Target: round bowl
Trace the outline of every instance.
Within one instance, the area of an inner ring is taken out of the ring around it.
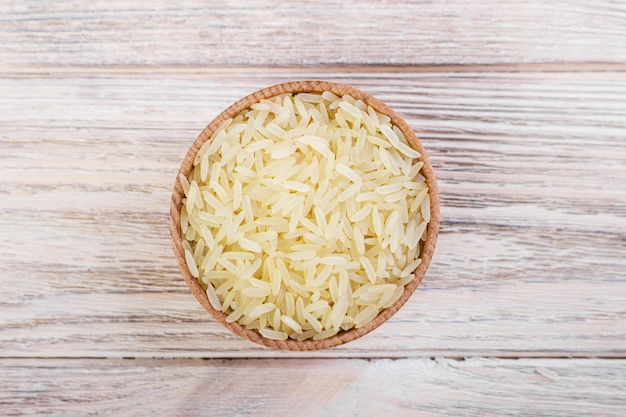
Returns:
[[[347,85],[330,82],[306,80],[283,83],[265,88],[251,94],[234,103],[220,114],[201,132],[188,151],[176,176],[170,207],[170,230],[173,248],[180,271],[191,292],[208,313],[217,321],[234,333],[248,340],[268,347],[285,350],[303,351],[330,348],[355,340],[377,328],[395,314],[406,302],[414,292],[423,278],[431,260],[436,243],[440,221],[438,189],[434,173],[426,152],[419,139],[406,122],[394,111],[383,102],[369,94]],[[286,93],[320,92],[329,91],[340,97],[347,94],[362,101],[380,113],[390,117],[392,123],[402,131],[410,145],[421,154],[420,160],[424,163],[421,172],[429,189],[431,218],[427,227],[426,238],[420,256],[422,261],[415,271],[415,279],[406,284],[402,295],[394,304],[383,310],[371,321],[363,327],[342,331],[328,339],[298,341],[293,339],[281,340],[268,339],[255,330],[247,329],[236,322],[226,322],[226,313],[212,308],[205,291],[191,273],[185,259],[185,251],[182,245],[182,235],[180,223],[180,215],[184,191],[179,179],[181,174],[187,177],[192,170],[194,158],[202,146],[223,122],[262,100]]]

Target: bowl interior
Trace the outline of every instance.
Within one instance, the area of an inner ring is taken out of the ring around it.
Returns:
[[[193,143],[183,160],[176,178],[170,206],[170,231],[174,251],[178,265],[184,279],[193,295],[212,317],[234,333],[253,342],[276,349],[302,351],[329,348],[354,340],[370,332],[386,321],[402,307],[418,286],[425,274],[433,254],[438,234],[440,218],[438,189],[434,173],[426,152],[416,135],[404,120],[383,102],[368,94],[347,85],[322,81],[295,81],[268,87],[253,93],[236,102],[221,113],[204,129]],[[249,330],[236,322],[226,323],[226,314],[213,308],[210,304],[206,293],[188,269],[182,244],[183,238],[180,225],[180,212],[184,195],[183,188],[179,179],[181,175],[187,177],[192,170],[194,158],[202,146],[223,122],[262,100],[286,93],[319,92],[329,91],[338,96],[349,95],[364,102],[379,112],[390,117],[392,123],[401,130],[413,148],[421,154],[420,160],[424,162],[421,172],[429,188],[431,218],[427,228],[427,236],[420,255],[422,261],[415,272],[415,279],[405,286],[403,294],[392,306],[382,311],[370,322],[362,327],[340,332],[336,335],[326,339],[298,341],[290,339],[282,341],[265,338],[255,330]]]

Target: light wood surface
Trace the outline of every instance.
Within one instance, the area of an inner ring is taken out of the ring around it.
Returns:
[[[474,358],[463,360],[440,358],[408,358],[396,360],[381,359],[371,361],[355,359],[292,360],[137,360],[132,362],[120,360],[32,360],[0,359],[4,378],[0,385],[0,402],[6,415],[68,416],[79,415],[133,416],[154,415],[179,416],[253,416],[267,417],[294,415],[305,417],[380,415],[408,416],[471,415],[492,415],[585,417],[592,415],[623,417],[623,382],[626,377],[626,360],[564,359],[523,359],[517,360]]]
[[[51,4],[34,1],[1,0],[0,38],[3,44],[0,50],[0,66],[67,65],[142,66],[232,65],[244,67],[270,65],[318,66],[322,64],[341,65],[505,65],[563,63],[624,65],[626,58],[626,5],[618,0],[499,1],[495,3],[486,0],[412,1],[369,0],[356,2],[333,0],[321,2],[313,0],[287,1],[218,0],[204,3],[193,0],[155,1],[98,0],[86,2],[63,0]]]
[[[626,86],[626,7],[621,1],[491,2],[343,2],[211,2],[56,2],[0,1],[0,415],[280,415],[295,407],[310,416],[417,415],[622,415],[626,405]],[[353,85],[386,102],[411,125],[428,151],[439,182],[442,222],[435,256],[423,282],[405,306],[388,322],[359,340],[328,350],[307,353],[272,351],[239,338],[214,321],[193,298],[178,271],[169,240],[168,209],[176,172],[192,141],[215,116],[234,101],[265,86],[298,79],[320,79]],[[223,377],[225,382],[216,392],[205,392],[209,382]],[[320,399],[294,403],[294,398],[310,398],[315,391]]]

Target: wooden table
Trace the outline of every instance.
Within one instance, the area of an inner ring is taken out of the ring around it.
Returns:
[[[524,416],[623,416],[626,412],[626,3],[622,1],[342,1],[138,1],[0,0],[0,415],[317,416],[513,415]],[[169,199],[177,168],[194,138],[213,117],[235,100],[264,86],[295,79],[321,79],[351,84],[387,102],[409,122],[426,145],[438,176],[442,200],[441,235],[433,262],[422,285],[403,309],[381,328],[357,341],[325,351],[292,354],[263,348],[234,336],[211,319],[189,293],[175,264],[168,233]]]

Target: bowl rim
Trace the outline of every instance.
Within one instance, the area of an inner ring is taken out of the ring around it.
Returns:
[[[407,302],[422,280],[432,259],[439,231],[440,217],[440,199],[435,174],[426,151],[418,137],[403,118],[382,101],[370,94],[348,85],[334,82],[315,80],[301,80],[276,84],[259,90],[240,99],[225,109],[206,126],[194,141],[187,152],[178,170],[174,184],[170,204],[169,226],[173,249],[179,269],[185,282],[196,299],[213,318],[233,333],[252,342],[275,349],[294,351],[306,351],[324,349],[341,345],[359,338],[377,328],[390,318]],[[363,327],[340,331],[337,335],[321,340],[277,340],[265,338],[258,331],[248,329],[236,322],[226,322],[226,314],[212,307],[204,290],[188,269],[182,244],[182,232],[180,226],[180,212],[184,194],[179,175],[187,177],[191,171],[195,157],[204,143],[209,140],[212,134],[223,122],[264,99],[287,93],[325,92],[329,91],[340,97],[347,94],[362,101],[377,111],[391,118],[391,122],[402,131],[410,145],[421,154],[420,160],[424,163],[421,171],[429,188],[431,218],[427,228],[427,236],[420,257],[422,261],[415,271],[415,278],[409,283],[405,285],[403,294],[393,305],[383,310],[371,321]]]

